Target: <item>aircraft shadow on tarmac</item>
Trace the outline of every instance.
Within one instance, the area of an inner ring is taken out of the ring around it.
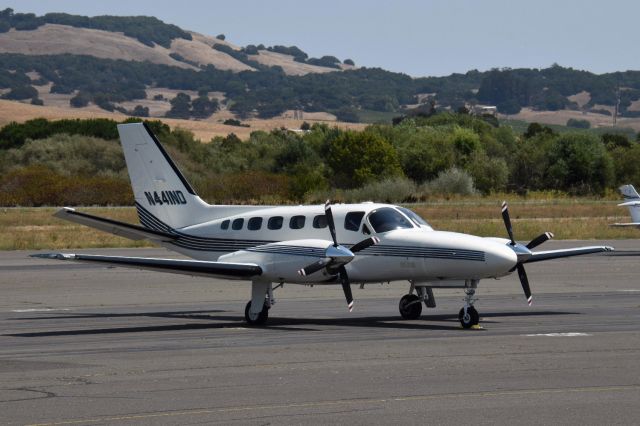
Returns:
[[[293,331],[322,331],[322,328],[312,328],[308,326],[327,327],[357,327],[412,330],[460,330],[457,315],[446,314],[434,315],[423,315],[422,319],[410,321],[400,319],[398,315],[348,318],[269,318],[268,325],[257,327],[250,327],[245,324],[242,316],[222,314],[227,311],[202,310],[204,311],[182,311],[138,313],[79,313],[21,318],[14,318],[14,320],[45,320],[90,319],[128,317],[144,317],[216,321],[207,323],[188,323],[163,325],[116,327],[88,329],[58,330],[7,334],[3,336],[18,337],[34,337],[136,333],[208,329],[239,328],[251,328],[268,330]],[[498,323],[491,318],[551,316],[566,315],[578,315],[578,312],[547,311],[535,311],[533,312],[488,312],[481,315],[481,323]],[[446,324],[433,324],[438,322]]]

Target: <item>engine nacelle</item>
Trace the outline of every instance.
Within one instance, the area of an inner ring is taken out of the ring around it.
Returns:
[[[261,266],[263,270],[262,276],[274,282],[307,283],[320,283],[333,280],[334,275],[330,274],[324,269],[307,276],[301,276],[297,271],[316,261],[326,258],[326,250],[334,244],[329,240],[310,239],[304,240],[295,240],[272,243],[241,250],[221,256],[218,260],[223,262],[244,263],[255,263]]]

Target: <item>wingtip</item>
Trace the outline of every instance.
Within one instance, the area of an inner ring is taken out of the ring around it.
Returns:
[[[532,304],[532,296],[530,296],[527,300],[529,306],[533,305]]]

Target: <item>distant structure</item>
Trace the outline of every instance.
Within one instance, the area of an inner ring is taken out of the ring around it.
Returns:
[[[495,106],[483,105],[474,105],[469,108],[471,114],[480,116],[484,115],[488,115],[497,116],[497,107]]]

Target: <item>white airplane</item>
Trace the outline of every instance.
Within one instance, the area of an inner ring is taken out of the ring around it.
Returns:
[[[503,204],[502,215],[510,238],[484,238],[465,234],[433,230],[426,221],[409,209],[393,205],[372,203],[300,206],[245,206],[209,205],[198,196],[147,126],[141,123],[117,125],[135,197],[135,202],[141,226],[99,217],[67,208],[58,211],[55,216],[135,240],[146,239],[194,259],[190,260],[53,253],[32,255],[52,259],[92,262],[191,275],[252,281],[251,298],[245,309],[245,320],[252,325],[265,324],[270,307],[275,303],[274,290],[286,283],[308,285],[341,284],[350,311],[354,307],[350,282],[364,284],[407,280],[410,285],[408,293],[401,298],[398,309],[404,319],[416,319],[421,315],[423,302],[428,307],[436,307],[432,288],[462,288],[466,296],[458,317],[464,329],[476,326],[480,318],[474,306],[476,290],[480,279],[501,277],[517,270],[526,297],[530,305],[532,299],[524,264],[539,261],[612,250],[611,246],[598,246],[531,252],[533,248],[551,238],[552,234],[547,231],[524,246],[514,240],[507,204]]]
[[[610,224],[610,226],[617,227],[640,227],[640,195],[631,184],[627,184],[619,187],[619,189],[622,194],[625,201],[622,203],[618,204],[618,206],[623,206],[628,207],[633,222],[627,223],[618,223]]]

